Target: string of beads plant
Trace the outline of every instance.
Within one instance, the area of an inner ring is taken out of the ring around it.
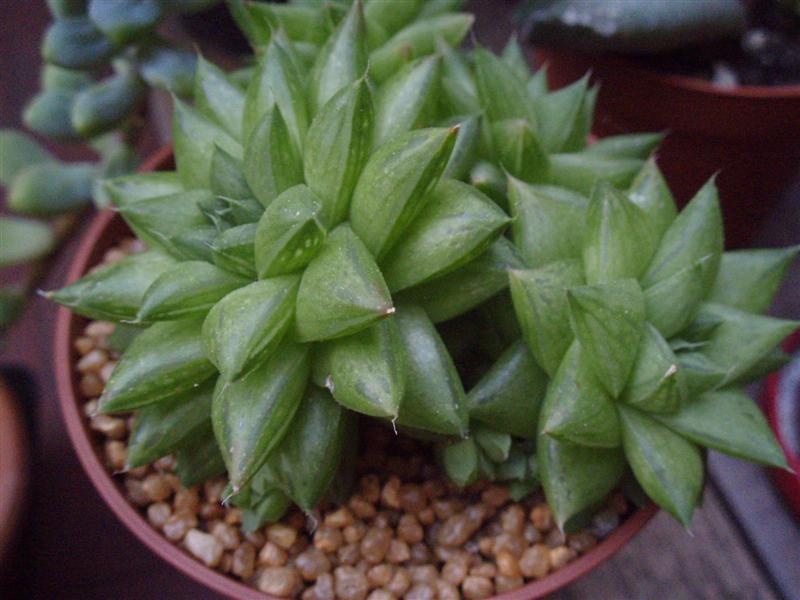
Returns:
[[[565,89],[549,92],[542,71],[531,75],[514,40],[500,58],[486,49],[456,50],[470,27],[471,16],[447,11],[452,2],[401,3],[407,10],[388,10],[383,2],[279,5],[232,2],[233,13],[261,56],[246,88],[206,61],[199,62],[193,107],[177,101],[173,123],[176,171],[110,179],[104,190],[147,250],[103,268],[48,296],[84,316],[115,322],[133,338],[112,373],[96,406],[100,414],[137,413],[125,461],[133,469],[170,455],[185,486],[227,474],[224,500],[241,508],[244,528],[252,530],[280,519],[294,505],[311,515],[321,503],[346,500],[359,458],[357,415],[426,442],[454,485],[464,487],[493,480],[519,502],[542,488],[559,530],[573,531],[589,522],[610,492],[623,485],[631,498],[649,497],[688,526],[703,485],[702,445],[769,465],[786,466],[782,454],[755,405],[736,387],[769,371],[784,358],[773,349],[798,324],[762,316],[797,249],[723,252],[720,210],[712,180],[679,215],[654,160],[646,160],[661,136],[646,134],[619,136],[586,146],[596,92],[584,79]]]

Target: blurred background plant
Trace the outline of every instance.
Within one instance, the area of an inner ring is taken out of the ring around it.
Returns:
[[[63,162],[26,132],[8,129],[0,130],[0,183],[6,190],[8,209],[26,217],[0,215],[0,268],[36,261],[17,283],[0,286],[0,333],[10,324],[44,272],[41,260],[55,250],[77,222],[76,214],[93,200],[101,206],[107,204],[99,180],[133,171],[141,160],[136,150],[144,133],[149,88],[162,89],[182,97],[192,95],[196,53],[175,44],[162,35],[165,21],[173,16],[197,13],[213,6],[218,0],[46,0],[53,19],[42,40],[41,90],[25,107],[23,121],[32,132],[48,143],[86,144],[96,158],[80,162]]]

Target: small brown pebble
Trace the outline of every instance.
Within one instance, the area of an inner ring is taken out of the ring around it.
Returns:
[[[391,580],[385,587],[385,588],[397,597],[402,597],[407,592],[411,585],[411,578],[407,569],[400,567],[396,571]]]
[[[452,499],[437,499],[431,504],[436,516],[440,521],[444,521],[460,512],[463,508],[463,503],[456,499],[450,498]]]
[[[438,572],[434,566],[430,564],[425,565],[417,565],[409,567],[409,573],[413,583],[422,583],[435,584],[438,578]]]
[[[189,530],[197,526],[197,517],[192,513],[184,511],[180,511],[172,514],[163,525],[163,534],[170,540],[176,542],[182,540]]]
[[[379,501],[381,492],[380,480],[378,476],[374,474],[370,474],[363,477],[359,480],[359,487],[361,495],[366,501],[374,504]]]
[[[307,549],[310,545],[308,539],[304,536],[298,536],[298,537],[292,546],[289,547],[287,551],[290,556],[295,556],[301,553]]]
[[[381,589],[375,589],[367,596],[367,600],[395,600],[395,597],[389,592],[385,590]]]
[[[200,502],[198,493],[196,488],[182,488],[176,491],[173,501],[174,506],[176,511],[184,510],[192,512],[196,512],[198,510]]]
[[[161,474],[155,473],[147,476],[143,481],[143,489],[144,491],[152,502],[160,502],[169,498],[172,494],[172,488],[167,479]]]
[[[499,574],[495,579],[495,591],[499,594],[514,590],[520,587],[525,583],[522,577],[511,578]]]
[[[505,510],[501,515],[500,520],[502,529],[506,532],[514,534],[522,534],[526,519],[526,515],[522,508],[518,505],[512,505]]]
[[[84,356],[78,361],[77,366],[78,371],[83,374],[98,372],[108,360],[108,354],[103,350],[95,349]]]
[[[96,375],[92,373],[88,373],[81,378],[79,386],[82,394],[87,397],[91,398],[98,397],[102,392],[104,388],[103,381]]]
[[[97,413],[98,405],[98,401],[95,399],[86,402],[83,406],[83,413],[87,418],[91,418],[93,416]]]
[[[90,428],[95,431],[109,438],[118,440],[124,438],[127,433],[126,425],[124,420],[104,414],[99,414],[91,418],[90,423]]]
[[[468,566],[462,561],[449,561],[443,566],[441,575],[444,580],[456,586],[460,585],[464,580],[468,573]]]
[[[397,528],[397,534],[400,539],[410,544],[414,544],[420,542],[424,539],[424,530],[416,517],[411,514],[404,514],[400,519]]]
[[[436,515],[433,509],[428,507],[418,513],[417,516],[418,519],[423,525],[428,526],[432,525],[436,519]]]
[[[510,578],[517,578],[521,576],[519,565],[517,558],[507,551],[501,551],[496,557],[497,569],[501,575]]]
[[[596,514],[592,520],[591,532],[597,538],[602,539],[606,537],[618,527],[619,523],[619,515],[611,509],[606,509]]]
[[[436,592],[438,600],[460,600],[460,594],[457,586],[447,581],[439,579],[436,583]]]
[[[445,489],[443,483],[438,479],[429,479],[422,484],[422,490],[429,500],[439,498],[445,493]]]
[[[368,502],[358,495],[354,495],[350,500],[348,504],[350,509],[355,517],[362,519],[370,519],[374,517],[376,513],[376,509],[374,505]]]
[[[295,564],[302,578],[307,581],[315,581],[322,573],[329,572],[331,568],[331,562],[325,553],[314,547],[310,547],[295,557]]]
[[[284,549],[288,549],[295,543],[298,534],[297,530],[281,523],[276,523],[267,527],[266,532],[267,539],[273,543]]]
[[[170,505],[164,502],[156,502],[147,507],[147,517],[150,524],[159,529],[163,528],[172,513]]]
[[[361,541],[366,533],[368,528],[362,521],[357,521],[350,525],[346,526],[343,530],[343,535],[345,543],[356,543]]]
[[[207,566],[213,568],[220,564],[224,549],[221,543],[213,536],[196,529],[191,529],[186,533],[184,543],[188,551]]]
[[[350,566],[340,566],[334,570],[335,591],[338,599],[345,600],[363,600],[367,595],[369,588],[366,576],[358,570]]]
[[[520,572],[526,577],[531,578],[540,579],[547,575],[550,569],[549,549],[544,544],[537,544],[526,549],[519,561]]]
[[[213,504],[217,504],[221,502],[222,498],[222,494],[227,484],[226,480],[219,478],[204,482],[203,489],[203,495],[206,502]]]
[[[224,522],[229,525],[238,525],[242,523],[243,515],[243,511],[239,508],[233,507],[229,507],[226,511],[224,519]]]
[[[566,535],[560,530],[556,528],[550,530],[545,538],[545,543],[548,547],[553,548],[564,545],[566,542]]]
[[[211,534],[220,541],[225,550],[235,550],[240,544],[240,538],[238,529],[223,522],[216,521],[208,528]]]
[[[580,554],[584,554],[596,546],[597,542],[594,536],[587,532],[579,532],[574,534],[570,534],[568,537],[568,543],[569,547]]]
[[[509,501],[509,493],[506,488],[496,485],[492,485],[482,492],[481,498],[482,502],[494,508],[500,508]]]
[[[107,465],[114,471],[121,471],[125,468],[127,460],[127,448],[124,442],[117,440],[109,440],[105,442],[104,451]]]
[[[489,578],[476,576],[468,576],[462,584],[462,590],[464,597],[470,600],[482,600],[493,595],[494,589],[492,582]]]
[[[495,537],[488,536],[480,539],[478,543],[478,547],[481,554],[485,556],[489,556],[494,554]]]
[[[388,562],[396,564],[410,560],[411,554],[409,545],[404,540],[393,539],[391,542],[385,558]]]
[[[233,564],[233,556],[232,552],[224,552],[217,568],[220,571],[228,575],[231,572]]]
[[[493,551],[495,555],[503,551],[507,551],[515,557],[519,559],[527,546],[524,538],[521,535],[504,532],[497,536],[494,542]]]
[[[394,512],[382,511],[377,513],[372,521],[372,525],[375,527],[384,528],[390,527],[395,515]]]
[[[315,585],[307,589],[302,596],[303,600],[335,600],[334,579],[332,573],[323,573],[316,581]]]
[[[479,529],[483,521],[484,513],[478,510],[469,510],[474,507],[470,508],[461,513],[448,517],[439,530],[436,539],[437,543],[447,546],[461,546]]]
[[[88,337],[83,337],[83,336],[75,339],[73,343],[75,350],[82,356],[86,355],[94,349],[95,345],[94,340]]]
[[[149,473],[150,469],[149,465],[143,465],[138,467],[129,469],[127,472],[127,476],[134,478],[141,479]]]
[[[550,565],[552,570],[556,570],[565,566],[573,557],[574,551],[565,546],[559,546],[550,549],[549,555]]]
[[[541,534],[537,528],[531,523],[527,523],[524,528],[523,533],[524,538],[529,544],[533,544],[538,542],[542,540]]]
[[[266,539],[264,535],[261,531],[257,530],[250,532],[244,533],[245,540],[249,542],[259,549],[266,543]]]
[[[394,574],[394,566],[385,563],[377,565],[371,567],[366,573],[369,584],[373,587],[382,587],[388,584],[391,580]]]
[[[417,583],[412,585],[411,589],[404,595],[404,600],[436,600],[436,589],[435,584],[425,583]]]
[[[140,480],[129,477],[125,479],[125,484],[127,496],[132,503],[137,506],[146,506],[151,502],[150,498],[145,491],[142,483]]]
[[[494,563],[486,562],[482,562],[472,567],[469,572],[470,575],[482,577],[493,578],[497,573],[497,568]]]
[[[401,486],[401,482],[399,478],[395,476],[392,476],[383,487],[381,493],[381,503],[387,507],[396,509],[400,507],[399,496],[399,491]]]
[[[100,378],[104,384],[108,382],[111,377],[116,366],[116,361],[109,361],[101,367],[99,372]]]
[[[324,520],[324,526],[337,529],[342,529],[354,523],[354,519],[352,514],[348,508],[343,506],[331,513],[327,514]]]
[[[348,544],[339,548],[337,552],[336,552],[339,563],[343,565],[355,565],[361,557],[359,544]]]
[[[287,563],[288,556],[286,551],[273,542],[267,541],[261,549],[258,555],[258,563],[261,564],[272,567],[283,566]]]
[[[343,535],[340,530],[321,525],[314,534],[313,541],[313,545],[320,550],[326,553],[334,553],[342,546],[343,540]]]
[[[199,511],[200,516],[205,520],[209,521],[223,518],[224,516],[225,510],[223,506],[217,502],[206,502],[201,504]]]
[[[244,542],[234,550],[231,570],[233,574],[243,579],[248,579],[253,575],[255,566],[256,552],[255,546],[248,542]]]
[[[409,513],[416,514],[423,510],[427,505],[427,499],[420,486],[413,484],[404,484],[399,489],[398,494],[398,498],[400,509]]]
[[[411,556],[410,561],[415,564],[425,564],[429,562],[431,558],[431,551],[425,543],[420,542],[411,546],[410,551]]]
[[[258,579],[257,584],[258,589],[265,593],[277,596],[286,597],[292,593],[299,581],[299,577],[295,569],[288,567],[267,567],[261,574]]]
[[[533,508],[530,513],[530,520],[537,529],[541,531],[549,531],[554,525],[552,515],[550,508],[545,504],[539,504]]]
[[[108,321],[92,321],[85,327],[85,334],[91,338],[96,339],[109,336],[114,332],[115,324]]]

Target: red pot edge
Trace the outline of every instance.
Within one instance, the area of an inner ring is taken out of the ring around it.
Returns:
[[[769,470],[775,484],[782,493],[785,499],[792,507],[797,515],[800,515],[800,457],[791,453],[789,446],[784,439],[778,424],[777,405],[777,396],[781,378],[781,372],[777,371],[769,375],[762,397],[768,422],[776,437],[787,459],[788,464],[794,473],[781,469],[773,468]],[[800,328],[784,342],[784,350],[789,353],[800,350]]]
[[[725,88],[714,85],[703,79],[674,74],[664,73],[636,65],[630,60],[622,56],[614,56],[601,54],[591,55],[582,52],[545,47],[534,47],[535,55],[547,57],[536,64],[546,63],[553,59],[557,60],[559,55],[568,55],[574,57],[580,57],[588,63],[606,63],[618,71],[629,72],[633,76],[645,79],[662,81],[673,87],[712,96],[731,98],[769,99],[800,98],[800,84],[781,86],[738,86],[734,88]]]
[[[4,382],[0,380],[0,474],[2,478],[0,482],[0,571],[2,571],[5,560],[10,557],[10,553],[19,532],[19,525],[28,497],[28,486],[30,478],[30,448],[25,420],[17,396]]]
[[[204,566],[152,528],[143,516],[127,501],[109,473],[95,450],[78,405],[77,385],[73,370],[74,352],[71,341],[79,319],[64,307],[59,306],[54,341],[54,357],[59,406],[74,449],[84,470],[97,491],[118,519],[147,547],[186,576],[226,596],[240,600],[264,600],[272,597]],[[507,593],[495,596],[496,600],[530,600],[551,594],[585,575],[610,558],[641,530],[658,513],[658,507],[652,502],[629,516],[616,530],[589,552],[551,575]],[[104,210],[95,216],[71,263],[65,283],[73,282],[85,273],[95,248],[102,235],[118,216],[113,210]],[[143,172],[163,169],[172,159],[172,146],[164,146],[139,168]]]

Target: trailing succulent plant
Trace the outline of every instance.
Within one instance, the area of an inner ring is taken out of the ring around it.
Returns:
[[[585,80],[551,93],[541,72],[531,75],[513,40],[500,58],[485,49],[455,50],[470,29],[471,16],[451,11],[459,2],[349,3],[248,4],[233,0],[230,7],[260,57],[245,88],[208,62],[199,61],[193,107],[177,100],[173,122],[176,171],[117,177],[104,185],[111,202],[149,250],[98,270],[48,296],[82,315],[116,322],[132,338],[98,403],[102,412],[137,412],[127,460],[136,467],[173,452],[183,483],[191,484],[227,471],[231,500],[244,508],[248,528],[280,517],[292,502],[309,512],[324,497],[346,489],[357,449],[357,413],[430,440],[446,473],[461,486],[483,477],[506,483],[519,498],[541,483],[561,525],[593,507],[631,471],[652,498],[686,523],[698,498],[703,470],[697,443],[774,465],[783,460],[755,407],[732,387],[776,364],[772,349],[795,324],[755,315],[764,310],[795,250],[722,253],[721,218],[712,181],[680,216],[653,160],[645,162],[659,135],[618,136],[586,146],[595,95]]]
[[[155,32],[165,16],[207,8],[217,0],[49,0],[47,4],[54,19],[44,36],[41,53],[45,64],[41,72],[41,90],[28,104],[23,115],[24,124],[32,131],[55,142],[86,143],[101,157],[97,162],[62,162],[22,131],[0,129],[0,184],[7,189],[9,208],[18,213],[40,217],[55,217],[84,208],[94,198],[98,204],[105,204],[104,192],[96,184],[99,180],[133,171],[139,162],[135,149],[142,127],[141,118],[137,116],[149,86],[165,89],[180,95],[191,94],[196,60],[195,53],[172,46]],[[29,219],[0,216],[0,233],[4,242],[0,251],[0,267],[45,257],[69,229],[67,221],[58,221],[53,226]],[[5,287],[0,290],[0,328],[8,325],[24,300],[27,286]]]

